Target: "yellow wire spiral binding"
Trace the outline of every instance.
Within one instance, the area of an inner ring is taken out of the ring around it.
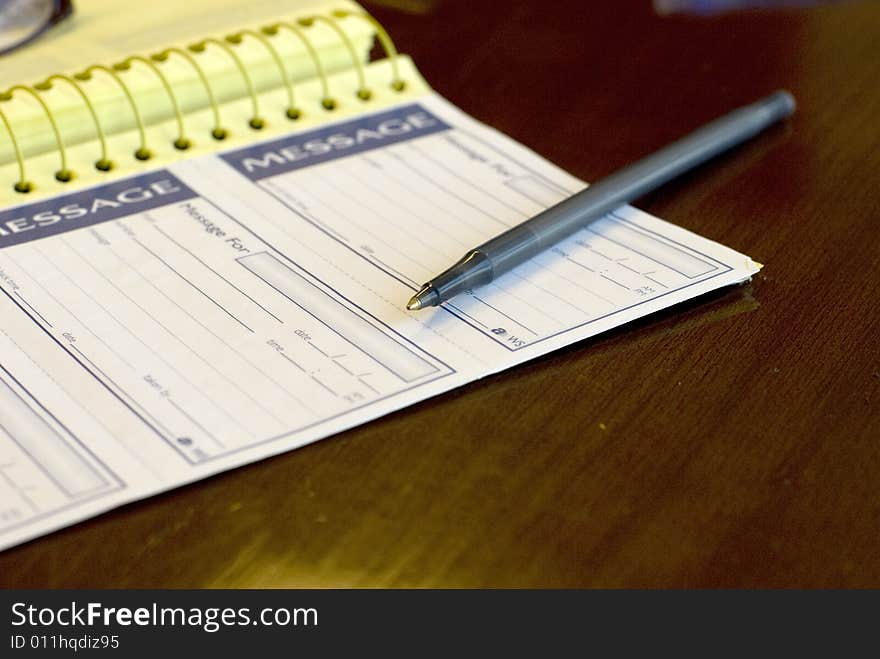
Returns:
[[[33,189],[33,185],[27,181],[25,172],[24,159],[13,130],[4,112],[0,108],[0,117],[10,137],[17,162],[19,170],[19,180],[13,186],[15,191],[21,193],[28,193]],[[11,100],[11,94],[0,94],[0,101]]]
[[[261,28],[261,31],[268,36],[274,36],[278,34],[280,28],[285,28],[291,31],[300,41],[304,45],[313,64],[317,75],[320,81],[322,89],[322,95],[321,104],[323,108],[329,111],[335,109],[337,105],[336,101],[330,96],[328,80],[323,65],[317,52],[310,40],[299,27],[291,23],[285,22],[280,22]]]
[[[218,140],[224,140],[228,135],[228,131],[221,126],[219,106],[210,84],[202,68],[190,54],[179,48],[175,47],[171,47],[151,56],[152,59],[158,62],[166,62],[172,53],[177,54],[184,58],[194,68],[204,87],[211,107],[214,119],[214,127],[211,132],[212,137]]]
[[[97,170],[104,171],[110,171],[114,164],[108,159],[106,137],[94,107],[91,101],[77,82],[68,76],[61,74],[54,74],[42,82],[34,85],[34,88],[40,91],[47,91],[53,88],[53,80],[61,80],[66,82],[74,88],[82,99],[91,115],[100,144],[101,154],[101,158],[94,163]]]
[[[304,27],[311,27],[316,22],[320,22],[330,27],[337,35],[348,51],[359,81],[359,87],[356,93],[357,97],[365,101],[371,99],[372,93],[366,86],[366,79],[363,66],[351,40],[334,18],[321,15],[315,15],[315,16],[299,19],[298,23]]]
[[[61,161],[61,168],[56,172],[55,177],[59,182],[69,182],[73,177],[73,173],[68,169],[67,164],[66,149],[64,144],[56,121],[52,112],[37,92],[29,86],[23,85],[16,85],[11,87],[3,94],[2,99],[5,100],[11,99],[15,91],[20,90],[30,95],[39,103],[46,115],[52,128]]]
[[[399,92],[404,90],[406,86],[405,82],[399,74],[398,59],[399,54],[390,36],[381,23],[371,15],[365,12],[357,12],[346,10],[334,10],[332,13],[335,18],[346,18],[348,17],[359,18],[366,21],[375,29],[377,36],[386,56],[390,61],[392,72],[392,77],[391,88]]]
[[[399,92],[405,89],[406,83],[400,75],[398,63],[399,54],[387,31],[374,17],[365,12],[340,9],[331,12],[329,16],[317,15],[299,19],[294,23],[283,21],[254,30],[248,29],[226,36],[224,40],[209,37],[190,46],[186,50],[172,46],[147,58],[136,54],[110,67],[96,64],[71,77],[56,73],[35,86],[16,85],[0,93],[0,102],[11,100],[15,91],[21,91],[33,97],[40,105],[51,125],[62,165],[55,175],[56,180],[67,183],[74,177],[67,165],[67,152],[56,118],[39,93],[53,89],[53,80],[63,80],[74,88],[85,104],[92,118],[100,145],[101,156],[94,166],[101,171],[109,171],[114,166],[108,155],[107,139],[96,110],[83,87],[77,83],[93,80],[93,71],[101,71],[112,77],[122,90],[131,108],[139,135],[140,145],[133,155],[139,160],[148,160],[153,155],[147,146],[145,125],[134,96],[122,76],[117,73],[130,70],[133,62],[139,62],[150,68],[160,81],[170,101],[177,124],[178,134],[172,145],[179,150],[188,149],[192,143],[186,136],[183,114],[171,83],[154,62],[163,63],[174,53],[186,59],[196,72],[205,89],[214,119],[213,137],[222,141],[228,134],[221,124],[219,104],[204,70],[190,53],[202,53],[211,44],[223,49],[232,60],[242,76],[252,103],[253,115],[249,122],[251,129],[262,129],[266,123],[259,113],[259,99],[253,82],[240,58],[228,44],[239,45],[247,35],[261,42],[275,62],[287,92],[288,104],[285,114],[289,119],[299,119],[303,113],[295,104],[294,83],[279,52],[267,37],[275,37],[282,28],[289,30],[304,46],[319,80],[322,92],[321,105],[326,110],[334,110],[338,104],[331,95],[327,74],[317,50],[302,28],[309,28],[318,23],[324,24],[338,36],[349,55],[358,80],[357,98],[366,101],[373,96],[367,85],[365,70],[351,39],[339,23],[339,19],[350,18],[364,20],[372,26],[390,64],[392,73],[391,88]],[[0,108],[0,119],[9,135],[19,170],[19,180],[13,185],[16,192],[29,193],[35,187],[26,178],[25,158],[8,116]]]
[[[281,76],[281,79],[286,88],[288,99],[288,107],[286,111],[286,116],[291,119],[298,119],[301,115],[301,111],[297,109],[295,104],[293,83],[278,52],[265,36],[253,30],[246,29],[225,37],[226,41],[236,45],[242,43],[244,36],[251,36],[260,42],[270,54],[276,64]]]
[[[215,38],[207,38],[188,47],[190,51],[197,53],[204,53],[208,44],[213,44],[224,50],[232,59],[241,74],[246,86],[251,99],[253,111],[253,115],[248,123],[250,127],[256,130],[262,129],[265,125],[265,121],[259,116],[259,104],[257,95],[252,81],[241,60],[228,44]]]
[[[176,118],[178,129],[178,136],[173,142],[174,147],[180,150],[187,150],[191,145],[191,141],[185,137],[185,132],[183,118],[180,108],[175,95],[166,77],[153,62],[146,58],[138,55],[134,55],[112,66],[118,71],[126,71],[130,70],[132,62],[137,61],[142,63],[149,67],[156,75],[160,80],[165,89],[171,103]]]
[[[140,147],[134,152],[134,157],[139,160],[148,160],[152,155],[146,145],[146,134],[145,127],[133,96],[126,84],[116,72],[109,68],[99,64],[91,66],[82,72],[74,74],[74,78],[81,81],[90,81],[93,77],[92,73],[97,70],[107,73],[119,85],[127,99],[132,110],[139,133],[140,141]]]

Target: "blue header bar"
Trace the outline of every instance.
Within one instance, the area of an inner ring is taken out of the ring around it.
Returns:
[[[165,169],[125,179],[105,185],[76,192],[12,209],[0,211],[0,249],[90,226],[142,212],[172,203],[194,198],[196,194]]]
[[[289,135],[274,141],[228,153],[220,156],[230,165],[252,181],[256,181],[301,168],[360,153],[450,129],[447,124],[418,104],[411,104],[391,110],[299,134]]]

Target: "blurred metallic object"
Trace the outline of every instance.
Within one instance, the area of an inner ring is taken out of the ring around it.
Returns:
[[[0,56],[24,45],[40,36],[50,28],[70,16],[73,10],[72,0],[0,0]]]
[[[713,14],[740,9],[764,9],[801,7],[838,2],[842,0],[653,0],[654,9],[658,14],[663,15],[674,13]]]
[[[381,6],[387,8],[401,11],[405,13],[420,15],[425,15],[433,12],[438,4],[438,0],[370,0],[365,4]]]

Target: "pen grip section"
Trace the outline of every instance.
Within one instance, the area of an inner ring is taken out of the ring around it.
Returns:
[[[478,248],[469,252],[461,259],[451,267],[433,279],[429,286],[439,297],[441,301],[452,297],[471,288],[484,285],[490,283],[495,277],[492,260]]]

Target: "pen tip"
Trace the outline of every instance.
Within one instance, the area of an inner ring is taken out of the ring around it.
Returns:
[[[422,287],[409,301],[405,308],[410,311],[415,311],[438,305],[441,301],[439,295],[431,283],[425,283]]]

